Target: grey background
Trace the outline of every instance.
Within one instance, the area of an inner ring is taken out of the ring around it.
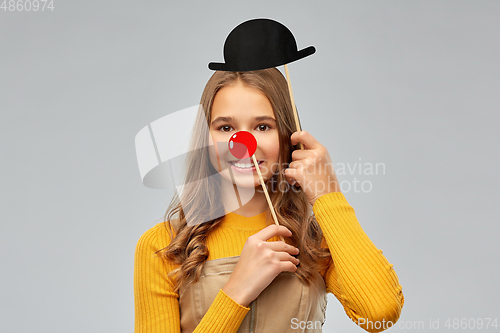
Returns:
[[[327,147],[335,163],[384,163],[386,172],[376,175],[349,173],[338,177],[345,184],[366,180],[372,187],[370,192],[343,191],[365,231],[393,265],[401,282],[406,300],[400,321],[409,330],[421,320],[428,330],[430,318],[439,319],[442,332],[447,318],[495,318],[500,316],[498,217],[499,184],[498,161],[500,88],[500,1],[284,1],[264,2],[70,1],[54,1],[54,12],[0,12],[1,209],[0,252],[0,332],[134,332],[133,263],[135,246],[141,234],[161,220],[171,193],[142,186],[135,156],[134,137],[143,126],[167,114],[197,104],[211,72],[207,67],[209,61],[222,61],[222,45],[231,28],[250,18],[265,17],[281,21],[293,31],[300,49],[314,44],[318,53],[288,66],[302,125]],[[362,331],[351,322],[334,296],[330,294],[325,331]]]

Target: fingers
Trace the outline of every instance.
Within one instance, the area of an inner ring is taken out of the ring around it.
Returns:
[[[270,225],[263,229],[257,233],[249,237],[254,237],[260,240],[265,241],[266,241],[277,235],[280,236],[287,237],[291,237],[292,233],[289,229],[284,226]]]
[[[294,150],[292,153],[292,161],[305,159],[311,157],[311,151],[309,150]]]
[[[288,168],[284,170],[285,176],[287,180],[291,185],[295,185],[297,183],[300,185],[302,181],[303,176],[303,172],[299,170],[292,168]]]
[[[274,251],[278,252],[289,253],[293,255],[297,255],[299,253],[299,249],[282,241],[275,241],[271,242],[267,242],[268,248],[269,248]]]
[[[298,142],[302,142],[306,147],[308,149],[316,149],[322,147],[322,146],[311,134],[306,131],[296,131],[298,132],[294,132],[291,136],[291,141],[292,145],[296,145]]]
[[[300,264],[300,260],[293,255],[299,255],[299,249],[293,246],[281,241],[277,241],[275,242],[267,242],[266,244],[271,250],[275,251],[273,255],[281,262],[281,271],[285,270],[290,271],[295,271],[294,267],[293,267],[286,262],[292,263],[295,266]]]
[[[281,271],[295,272],[300,262],[300,260],[292,256],[299,254],[299,249],[282,241],[271,242],[267,242],[267,240],[277,235],[288,237],[292,236],[292,232],[284,226],[270,225],[248,238],[251,244],[265,257],[275,263],[279,267],[274,267]]]
[[[293,263],[294,265],[298,265],[300,261],[296,258],[287,253],[283,252],[275,252],[275,255],[278,260],[284,262],[282,261],[287,261]]]
[[[298,268],[297,267],[293,262],[289,261],[281,261],[280,264],[280,270],[281,272],[285,271],[292,272],[296,272]]]
[[[319,148],[315,150],[297,150],[292,153],[292,161],[289,165],[289,167],[292,167],[296,168],[301,165],[305,165],[313,163],[321,162],[322,160],[322,152]]]

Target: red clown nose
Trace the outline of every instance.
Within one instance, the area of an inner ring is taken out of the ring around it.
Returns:
[[[254,136],[250,132],[244,131],[239,131],[232,135],[228,143],[229,149],[233,156],[239,159],[243,159],[251,157],[255,153],[257,146],[257,142]]]

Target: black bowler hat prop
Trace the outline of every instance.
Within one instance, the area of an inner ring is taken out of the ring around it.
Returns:
[[[260,18],[262,19],[253,19],[242,23],[232,30],[226,39],[224,46],[224,55],[225,63],[217,63],[211,62],[208,66],[210,70],[229,71],[245,71],[260,70],[284,65],[285,72],[297,131],[301,130],[298,114],[294,100],[288,68],[287,64],[303,58],[315,53],[315,46],[310,46],[299,51],[294,37],[290,30],[282,24],[274,20]],[[303,150],[303,145],[299,141],[298,148]]]
[[[296,41],[291,31],[286,26],[276,21],[262,18],[260,19],[253,19],[242,23],[232,30],[226,39],[224,46],[224,57],[225,63],[210,62],[208,66],[210,70],[229,71],[250,71],[276,67],[290,63],[308,56],[316,52],[313,45],[299,51],[297,47]]]

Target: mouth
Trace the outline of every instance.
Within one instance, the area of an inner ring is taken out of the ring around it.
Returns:
[[[252,172],[257,169],[256,168],[253,162],[247,159],[246,160],[228,161],[228,162],[231,166],[231,168],[237,171],[242,172]],[[259,167],[266,161],[263,160],[257,160]]]

